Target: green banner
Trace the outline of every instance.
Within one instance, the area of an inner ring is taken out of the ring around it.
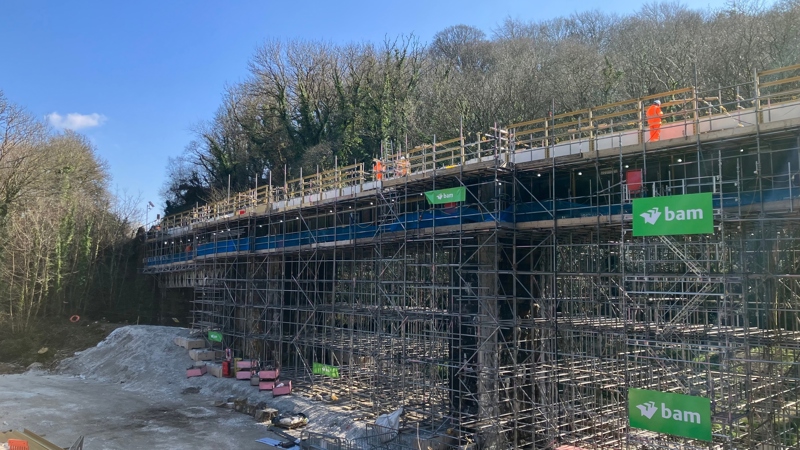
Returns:
[[[312,369],[313,374],[320,375],[324,375],[333,378],[339,378],[339,372],[337,367],[323,364],[314,362]]]
[[[214,342],[222,342],[223,340],[223,336],[221,332],[215,331],[209,331],[208,334],[208,340]]]
[[[628,392],[628,401],[629,423],[631,427],[693,439],[712,441],[710,402],[707,398],[632,388]]]
[[[714,228],[712,193],[707,193],[674,196],[639,198],[633,200],[633,236],[654,236],[700,234],[713,234]]]
[[[447,203],[462,202],[466,200],[466,188],[463,186],[459,187],[424,192],[429,203],[434,205]]]

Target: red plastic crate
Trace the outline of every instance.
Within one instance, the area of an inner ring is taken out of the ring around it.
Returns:
[[[187,369],[186,374],[187,378],[190,377],[198,377],[204,375],[207,371],[207,369],[205,365],[203,365],[199,367],[194,367]]]
[[[262,380],[274,380],[278,379],[279,375],[279,369],[275,369],[273,370],[262,370],[258,372],[259,378]]]
[[[272,393],[273,391],[273,397],[290,394],[292,390],[292,384],[290,380],[289,381],[281,382],[277,383],[273,388]]]

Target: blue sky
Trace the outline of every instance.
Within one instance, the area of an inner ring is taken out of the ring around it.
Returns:
[[[0,87],[7,99],[26,108],[32,115],[48,119],[55,125],[77,129],[88,136],[110,168],[112,191],[140,197],[142,207],[150,200],[158,206],[149,219],[164,207],[158,193],[164,182],[169,156],[178,156],[192,138],[191,127],[213,116],[226,84],[236,83],[247,77],[247,64],[256,47],[269,38],[323,40],[335,43],[381,41],[386,37],[414,33],[424,43],[444,27],[462,23],[475,26],[488,33],[507,17],[538,21],[588,10],[601,9],[625,15],[638,10],[643,2],[630,0],[579,0],[568,2],[548,2],[515,0],[405,1],[229,1],[54,1],[20,0],[0,3]],[[698,8],[723,6],[724,0],[686,3]]]

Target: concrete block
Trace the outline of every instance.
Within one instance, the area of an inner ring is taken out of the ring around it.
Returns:
[[[205,347],[206,345],[205,340],[203,339],[189,338],[190,339],[186,339],[186,348],[190,350],[193,349],[200,349]]]
[[[189,356],[192,360],[197,361],[210,360],[211,358],[206,359],[202,359],[205,355],[205,349],[193,349],[188,352]]]
[[[265,409],[260,409],[256,411],[254,416],[256,420],[261,423],[269,422],[278,415],[278,410],[271,408],[263,408]]]
[[[254,415],[255,420],[260,423],[261,423],[265,422],[270,419],[265,419],[264,411],[262,410],[257,410]]]
[[[205,367],[207,367],[207,372],[214,376],[214,377],[221,378],[222,376],[222,366],[218,364],[209,364]]]
[[[172,340],[175,344],[180,346],[189,350],[194,349],[201,348],[205,348],[205,341],[202,339],[191,338],[181,337],[176,337]]]
[[[193,360],[198,361],[211,361],[219,359],[223,357],[224,352],[207,349],[193,349],[189,351],[189,355]]]

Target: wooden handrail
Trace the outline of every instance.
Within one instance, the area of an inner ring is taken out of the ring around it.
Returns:
[[[785,84],[800,81],[800,76],[796,76],[794,77],[786,78],[772,81],[768,82],[759,83],[759,88],[764,88],[782,84]]]
[[[562,113],[552,117],[538,118],[501,127],[515,134],[507,136],[511,142],[528,143],[543,139],[557,139],[567,135],[586,134],[591,138],[594,130],[607,129],[610,125],[620,129],[642,124],[643,118],[639,117],[642,103],[661,98],[663,107],[686,105],[694,100],[694,88],[682,88],[674,90],[616,102],[576,111]],[[215,216],[233,213],[248,206],[270,204],[277,201],[286,201],[296,198],[362,183],[368,178],[363,162],[334,168],[285,182],[284,186],[262,186],[239,193],[232,197],[163,218],[160,223],[164,228],[182,226]],[[497,154],[495,147],[499,147],[495,139],[465,143],[460,136],[439,142],[419,145],[405,152],[410,174],[432,169],[445,164],[463,164],[469,159]],[[763,71],[756,74],[759,88],[780,86],[800,82],[800,75],[776,80],[760,82],[762,77],[800,70],[800,63],[790,66]],[[691,105],[668,114],[663,117],[695,116],[711,107],[696,105]],[[762,95],[762,99],[795,94],[800,92],[796,87]],[[605,122],[616,117],[623,120],[610,124]],[[716,97],[702,97],[705,101],[721,100]],[[617,111],[613,109],[627,105],[636,106]],[[691,94],[689,98],[674,98],[683,94]],[[386,161],[387,166],[395,166],[394,161]],[[527,135],[529,139],[516,139]],[[756,99],[744,99],[743,101],[752,101]],[[634,120],[631,116],[638,115]]]
[[[756,73],[758,77],[766,76],[782,72],[790,71],[800,69],[800,64],[796,64],[794,65],[780,68],[772,69]]]

